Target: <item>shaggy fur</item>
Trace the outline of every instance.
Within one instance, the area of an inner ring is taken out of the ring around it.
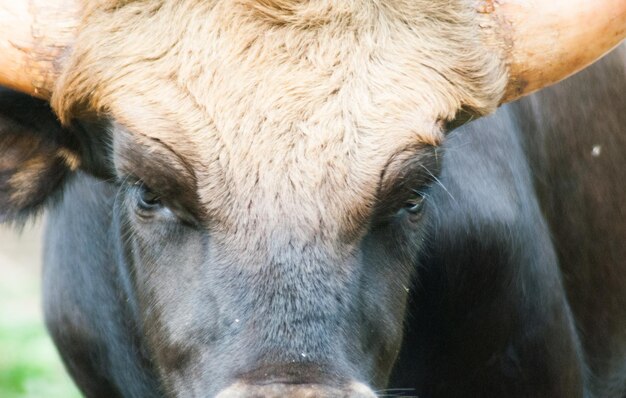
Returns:
[[[354,233],[362,228],[371,211],[382,171],[392,157],[425,145],[437,145],[442,137],[442,125],[463,109],[480,115],[494,109],[502,95],[507,78],[499,57],[483,48],[476,12],[466,0],[418,1],[327,0],[305,1],[272,0],[177,1],[102,1],[89,3],[77,43],[53,94],[52,105],[64,122],[88,112],[109,115],[133,134],[151,137],[194,165],[200,196],[213,220],[228,230],[249,219],[282,218],[286,228],[298,226],[305,240],[323,231],[334,236]]]

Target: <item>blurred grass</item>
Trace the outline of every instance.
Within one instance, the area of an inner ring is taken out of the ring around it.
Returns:
[[[21,235],[6,228],[0,228],[0,398],[77,398],[81,396],[65,371],[55,348],[44,327],[40,301],[40,275],[41,227],[38,225],[25,228]]]

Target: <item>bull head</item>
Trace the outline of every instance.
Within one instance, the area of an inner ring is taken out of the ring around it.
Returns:
[[[443,138],[445,126],[460,114],[482,115],[507,102],[552,84],[586,66],[621,41],[626,33],[626,1],[484,1],[477,7],[464,0],[396,2],[345,1],[85,1],[0,2],[0,84],[46,99],[70,132],[52,131],[48,137],[0,129],[0,202],[2,219],[13,219],[36,207],[73,172],[80,170],[113,182],[112,215],[122,253],[123,291],[142,337],[141,345],[165,389],[176,396],[263,397],[338,396],[373,397],[372,387],[384,387],[401,343],[404,311],[422,235],[424,194],[437,175],[437,146]]]

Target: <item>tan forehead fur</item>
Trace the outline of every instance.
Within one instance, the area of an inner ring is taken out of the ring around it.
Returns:
[[[269,0],[157,0],[153,1],[91,1],[79,39],[51,102],[64,121],[84,111],[111,115],[130,130],[167,142],[193,165],[199,182],[199,194],[216,217],[237,225],[246,215],[246,223],[282,217],[285,225],[299,226],[304,237],[323,231],[332,234],[360,223],[367,215],[374,200],[382,169],[396,153],[423,145],[437,145],[441,139],[440,122],[451,119],[461,107],[480,114],[494,110],[506,84],[505,70],[497,55],[483,49],[479,22],[469,0],[313,0],[309,1]]]

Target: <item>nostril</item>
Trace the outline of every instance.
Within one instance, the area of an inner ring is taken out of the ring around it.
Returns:
[[[373,391],[362,383],[353,382],[345,388],[336,388],[315,384],[298,385],[288,384],[282,384],[250,385],[242,383],[237,383],[218,393],[217,398],[377,398]]]

